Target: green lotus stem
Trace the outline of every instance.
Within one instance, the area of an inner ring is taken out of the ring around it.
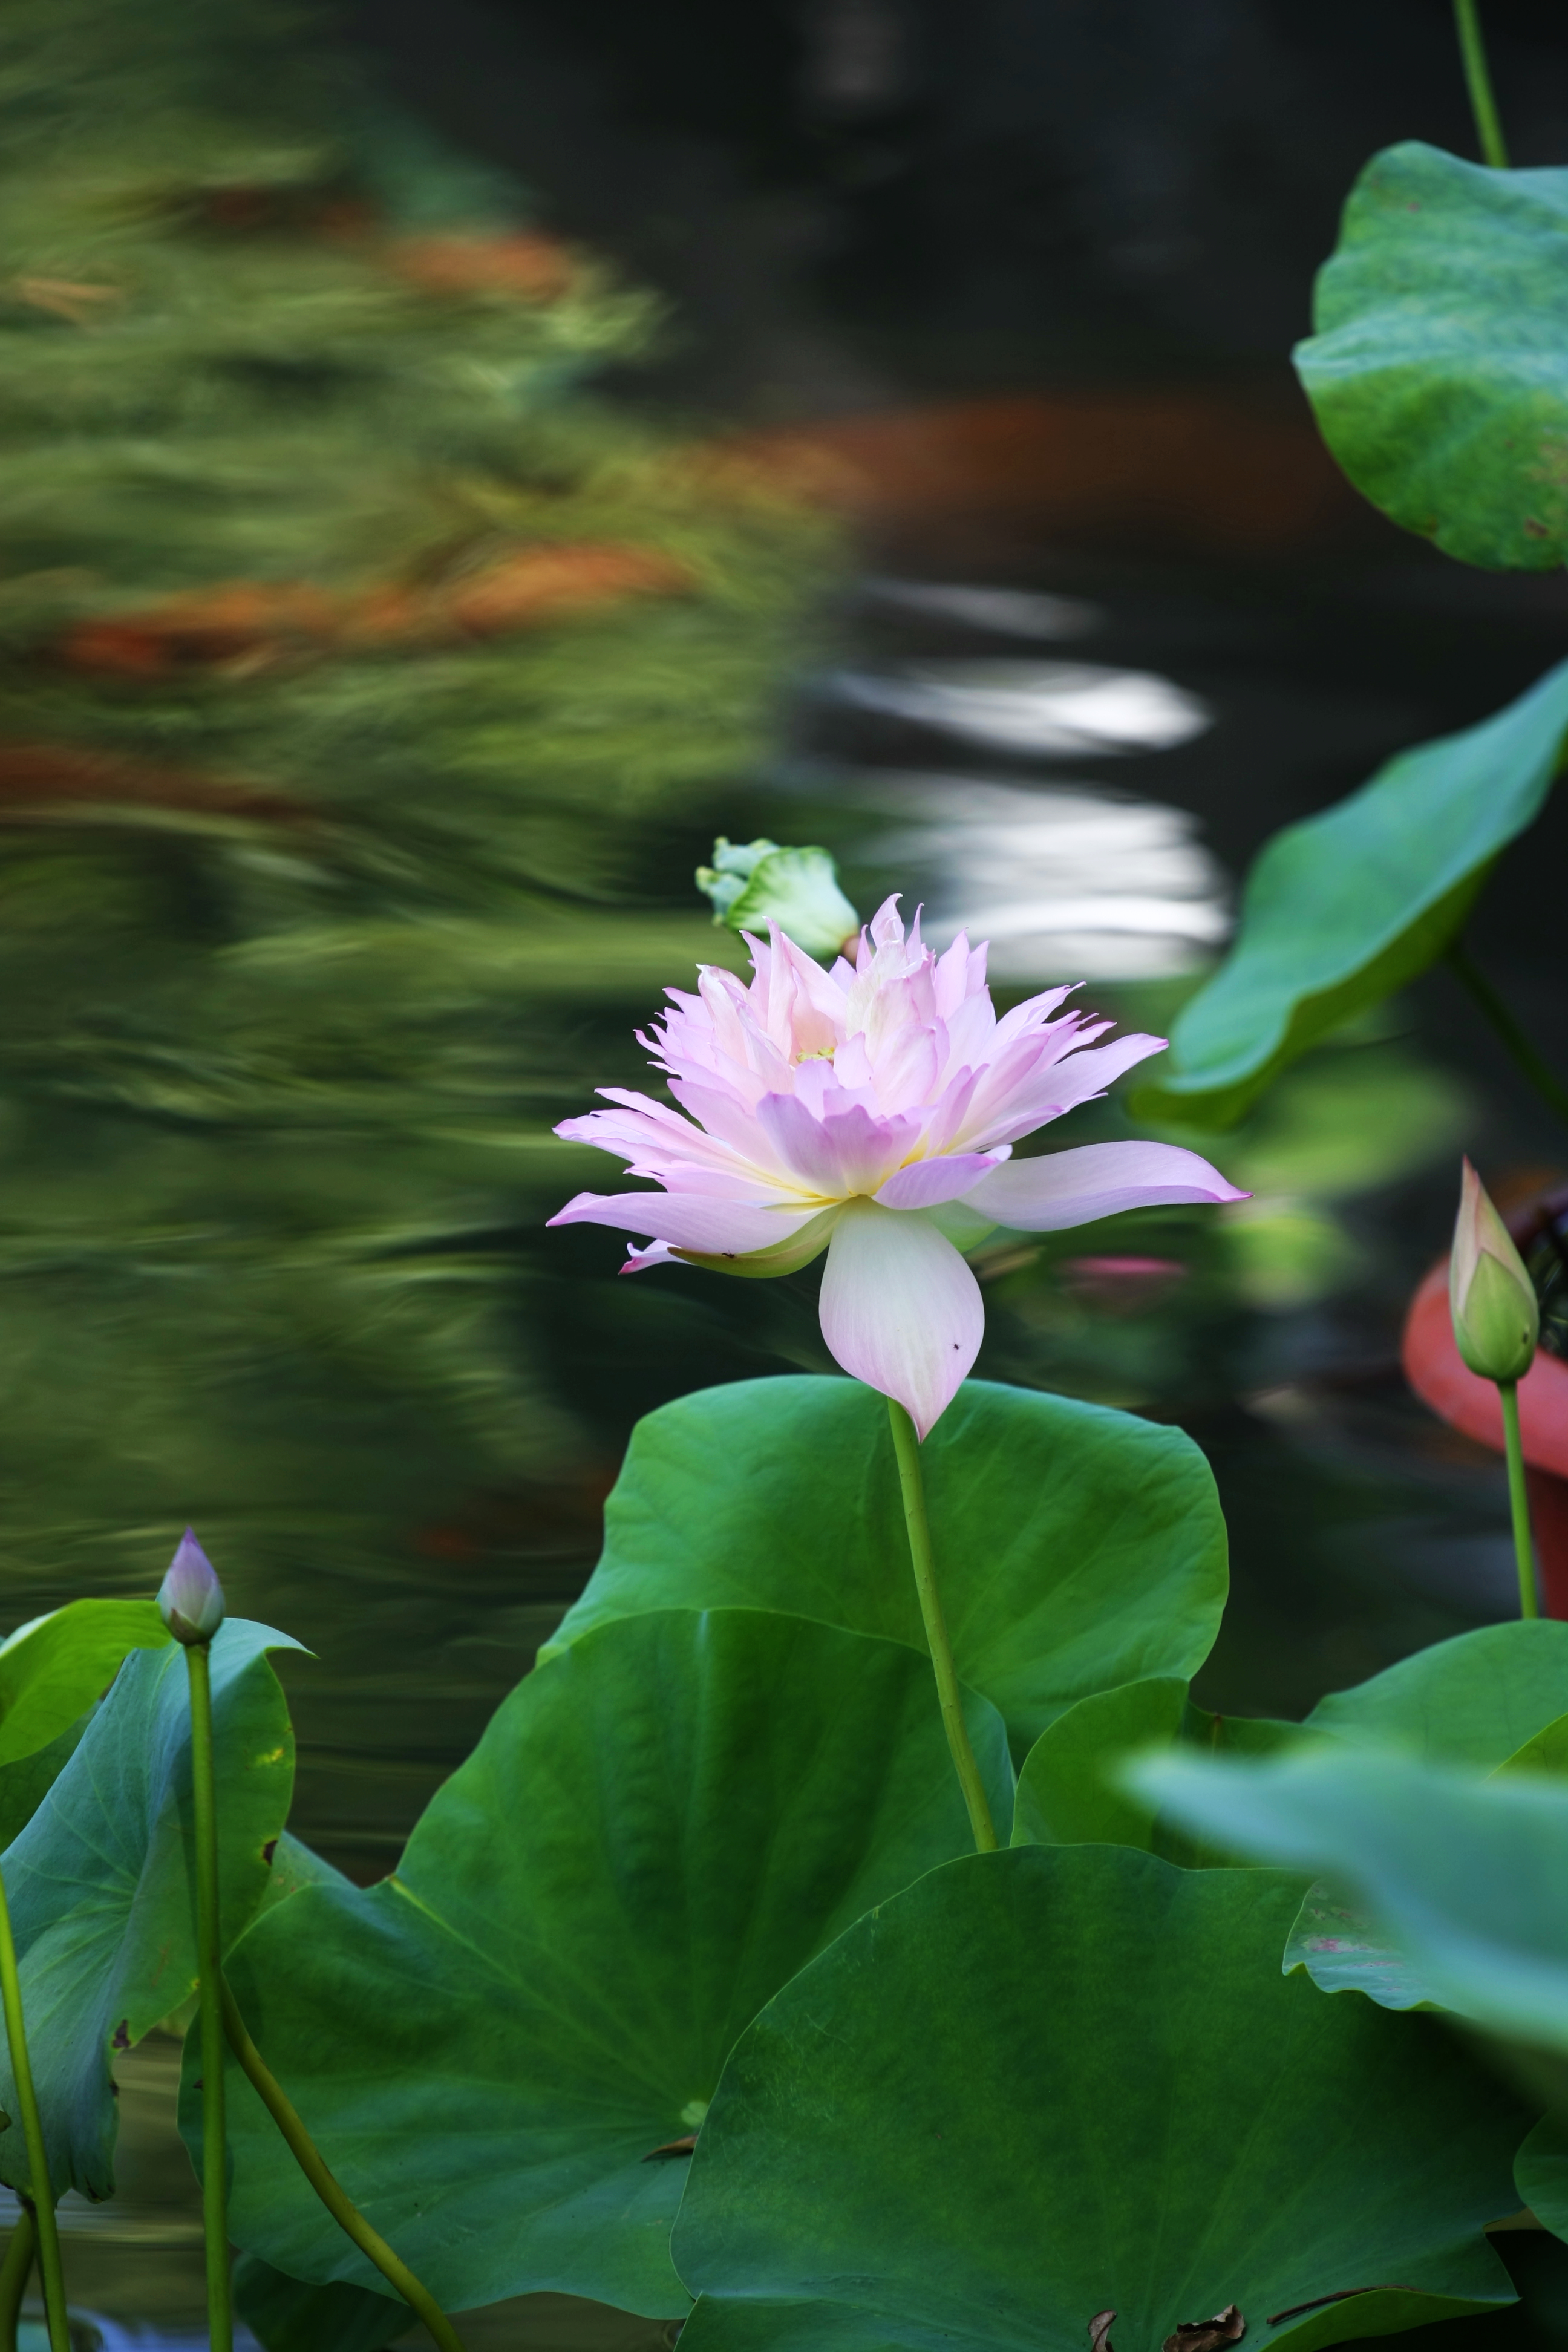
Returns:
[[[1499,992],[1476,965],[1462,943],[1456,940],[1445,952],[1447,962],[1499,1037],[1512,1060],[1543,1102],[1563,1121],[1568,1123],[1568,1089],[1557,1079]]]
[[[1522,1618],[1534,1620],[1540,1613],[1536,1589],[1527,1488],[1517,1401],[1517,1382],[1497,1382],[1502,1412],[1510,1507]]]
[[[333,2219],[422,2320],[442,2352],[464,2352],[458,2335],[438,2304],[353,2204],[324,2161],[297,2110],[260,2055],[246,2026],[234,1994],[226,1979],[222,1982],[223,2021],[229,2046],[271,2116],[305,2177]]]
[[[191,1707],[203,2109],[203,2200],[210,2352],[233,2352],[233,2315],[226,2206],[226,2137],[217,1832],[209,1643],[204,1640],[185,1643]]]
[[[919,1438],[906,1408],[889,1398],[889,1406],[913,1570],[950,1751],[965,1802],[977,1852],[994,1852],[998,1843],[981,1774],[967,1733],[952,1654],[935,1580],[934,1564],[921,1465]]]
[[[1493,95],[1476,0],[1454,0],[1455,19],[1468,95],[1484,161],[1491,168],[1509,169],[1509,158]]]
[[[27,2282],[33,2269],[37,2242],[37,2221],[31,2200],[20,2198],[16,2221],[0,2273],[0,2352],[18,2352],[18,2327]]]
[[[18,2098],[34,2195],[32,2201],[51,2352],[70,2352],[62,2261],[46,2146],[26,2042],[18,1965],[4,1883],[0,1877],[0,1986],[11,2064]]]

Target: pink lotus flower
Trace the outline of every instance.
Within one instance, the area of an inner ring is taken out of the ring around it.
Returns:
[[[905,930],[890,898],[861,937],[853,966],[841,958],[826,971],[773,925],[771,946],[748,939],[754,975],[748,987],[721,969],[703,968],[697,995],[678,989],[645,1045],[688,1117],[636,1092],[599,1089],[617,1108],[563,1122],[556,1133],[625,1156],[630,1175],[656,1179],[664,1191],[577,1195],[550,1223],[598,1223],[652,1239],[622,1269],[629,1273],[677,1258],[739,1276],[782,1276],[828,1252],[820,1294],[820,1324],[829,1350],[847,1371],[906,1406],[923,1439],[972,1368],[984,1331],[984,1309],[976,1279],[961,1253],[997,1225],[1030,1232],[1062,1231],[1131,1207],[1246,1198],[1195,1153],[1151,1141],[1112,1141],[1012,1163],[1014,1143],[1104,1089],[1166,1041],[1137,1034],[1096,1045],[1110,1025],[1071,1011],[1051,1019],[1070,991],[1052,989],[997,1019],[985,982],[985,952],[962,936],[939,958]]]

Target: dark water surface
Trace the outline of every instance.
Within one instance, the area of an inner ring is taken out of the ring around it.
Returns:
[[[596,1554],[602,1503],[636,1418],[694,1387],[778,1370],[832,1371],[816,1325],[816,1269],[763,1286],[670,1269],[623,1282],[610,1234],[543,1230],[552,1210],[614,1164],[550,1134],[602,1084],[644,1082],[633,1031],[702,956],[736,960],[689,884],[715,834],[827,843],[863,914],[892,889],[927,906],[931,935],[994,937],[998,997],[1082,978],[1086,1001],[1141,1028],[1166,1024],[1222,941],[1234,881],[1276,826],[1338,797],[1400,745],[1485,715],[1568,646],[1568,600],[1556,582],[1471,576],[1348,510],[1312,531],[1225,513],[1224,470],[1145,514],[1112,468],[1103,506],[886,497],[858,529],[755,504],[690,520],[621,446],[650,427],[647,396],[549,423],[525,520],[566,499],[579,534],[679,533],[705,591],[635,619],[594,618],[478,656],[195,686],[165,721],[170,756],[310,784],[310,821],[196,804],[0,806],[0,1597],[8,1626],[82,1591],[148,1591],[194,1519],[239,1612],[284,1628],[315,1654],[281,1662],[300,1731],[297,1832],[363,1882],[391,1870],[410,1826],[579,1591]],[[1464,1149],[1506,1200],[1564,1174],[1568,1140],[1514,1077],[1456,985],[1440,973],[1305,1061],[1213,1155],[1255,1198],[1226,1216],[1169,1211],[986,1252],[984,1376],[1081,1395],[1183,1424],[1211,1458],[1232,1527],[1235,1601],[1199,1696],[1227,1711],[1293,1714],[1423,1643],[1510,1612],[1513,1574],[1501,1469],[1408,1398],[1396,1362],[1404,1302],[1447,1235]],[[122,2193],[107,2208],[66,2207],[72,2293],[119,2334],[196,2338],[203,2324],[199,2210],[173,2118],[178,2045],[155,2035],[121,2066]],[[1472,944],[1551,1058],[1568,1068],[1560,915],[1568,817],[1560,807],[1504,859]],[[473,2347],[653,2347],[657,2326],[542,2296],[464,2327]],[[1510,2240],[1532,2304],[1487,2328],[1516,2347],[1568,2335],[1563,2251]],[[1279,407],[1279,384],[1214,389],[1209,450]],[[47,732],[65,689],[46,664],[17,685],[9,731]],[[1281,516],[1311,503],[1323,466],[1304,431],[1279,460]],[[147,747],[123,687],[94,688],[101,737]],[[1119,1101],[1078,1115],[1061,1141],[1144,1131]],[[315,761],[297,778],[266,751],[279,709]],[[1084,408],[1037,434],[1071,476]]]

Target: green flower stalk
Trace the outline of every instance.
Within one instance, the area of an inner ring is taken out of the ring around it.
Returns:
[[[0,1880],[0,1986],[12,2071],[20,2107],[33,2193],[22,2213],[29,2215],[44,2292],[50,2352],[69,2352],[68,2311],[58,2231],[45,2140],[27,2048],[17,1960],[4,1885]],[[7,2299],[13,2290],[18,2310],[30,2263],[31,2247],[23,2235],[24,2224],[20,2220],[5,2265]]]
[[[1498,1387],[1503,1420],[1511,1514],[1522,1617],[1539,1615],[1516,1386],[1532,1363],[1539,1336],[1539,1306],[1527,1269],[1497,1211],[1467,1157],[1462,1162],[1462,1192],[1449,1267],[1450,1312],[1457,1348],[1468,1369]]]
[[[920,1460],[920,1442],[913,1422],[902,1405],[889,1398],[889,1407],[912,1563],[943,1724],[977,1852],[995,1852],[998,1844],[984,1784],[964,1721],[959,1684],[935,1579],[934,1561]]]
[[[226,1605],[220,1582],[192,1529],[186,1529],[158,1594],[160,1612],[170,1632],[185,1649],[191,1706],[203,2108],[203,2196],[210,2352],[233,2352],[233,2315],[226,2206],[226,2132],[216,1806],[209,1654],[211,1642],[223,1622]]]

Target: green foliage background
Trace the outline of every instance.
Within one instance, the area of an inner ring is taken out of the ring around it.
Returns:
[[[836,551],[826,526],[592,392],[595,371],[643,360],[659,335],[658,303],[583,255],[552,299],[413,282],[397,259],[409,237],[508,238],[529,227],[528,193],[452,157],[349,76],[313,12],[261,0],[178,0],[151,14],[113,0],[17,0],[0,26],[0,1568],[28,1579],[137,1574],[177,1492],[210,1531],[278,1509],[366,1558],[459,1491],[559,1466],[574,1436],[530,1361],[520,1243],[572,1181],[548,1125],[578,1095],[581,1034],[561,1034],[562,993],[626,1013],[721,942],[701,919],[650,907],[630,826],[744,774]],[[216,659],[181,651],[144,676],[73,659],[81,633],[230,593],[437,601],[532,549],[630,546],[684,573],[685,593],[626,598],[510,635],[438,628],[388,645],[280,631]]]

